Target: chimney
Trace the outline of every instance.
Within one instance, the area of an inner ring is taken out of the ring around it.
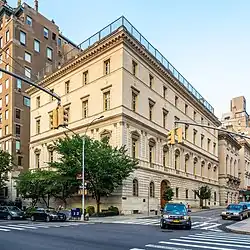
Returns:
[[[35,9],[38,13],[38,0],[36,0],[34,1]]]

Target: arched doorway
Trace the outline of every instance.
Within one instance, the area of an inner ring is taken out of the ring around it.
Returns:
[[[167,187],[170,187],[170,182],[166,180],[163,180],[161,183],[160,193],[161,195],[161,208],[163,208],[165,206],[166,202],[163,198],[163,196],[164,192]]]

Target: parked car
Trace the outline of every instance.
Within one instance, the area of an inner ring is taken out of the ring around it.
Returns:
[[[234,219],[243,220],[244,218],[248,218],[248,211],[249,211],[246,205],[236,204],[230,204],[226,209],[226,211],[223,211],[221,214],[222,219]]]
[[[15,206],[1,206],[0,209],[0,218],[2,219],[6,219],[10,220],[15,219],[25,219],[25,215],[24,212],[17,207]]]
[[[167,203],[162,211],[162,213],[160,221],[160,227],[163,229],[167,228],[170,226],[176,226],[185,228],[190,230],[192,226],[191,218],[189,212],[190,214],[191,210],[187,209],[185,205],[184,204],[174,203]]]
[[[250,217],[250,202],[240,202],[239,205],[246,205],[248,209],[248,217]]]
[[[35,208],[28,208],[26,212],[27,217],[31,218],[31,221],[42,220],[47,222],[54,221],[66,221],[66,215],[63,213],[57,212],[57,211],[53,209]]]

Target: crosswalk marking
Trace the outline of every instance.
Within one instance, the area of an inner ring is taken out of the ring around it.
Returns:
[[[110,221],[103,221],[103,223],[120,224],[127,224],[142,225],[146,225],[159,226],[160,222],[160,220],[158,219],[131,219],[133,220],[128,220]],[[222,230],[218,229],[218,225],[219,226],[222,224],[211,222],[204,222],[194,221],[196,222],[192,222],[192,229],[196,229],[207,230],[214,232],[222,232]]]
[[[51,222],[53,223],[36,223],[18,224],[0,225],[0,232],[8,232],[18,230],[18,231],[33,230],[42,229],[57,228],[75,226],[83,225],[96,224],[94,223],[90,223],[86,224],[82,223],[55,223]]]
[[[234,234],[235,233],[229,233],[223,232],[219,233],[203,232],[205,233],[194,234],[190,234],[186,236],[181,236],[177,238],[171,238],[166,241],[160,241],[157,243],[150,243],[145,245],[144,248],[138,250],[160,249],[177,250],[196,250],[200,249],[221,250],[233,250],[250,249],[250,236]],[[134,249],[129,249],[132,250]]]

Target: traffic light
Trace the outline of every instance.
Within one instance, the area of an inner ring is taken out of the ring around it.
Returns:
[[[170,130],[172,131],[168,132],[167,136],[168,136],[167,140],[169,145],[174,145],[175,143],[175,130]]]
[[[178,143],[182,143],[183,141],[183,133],[182,128],[177,128],[176,131],[178,139]]]
[[[58,109],[58,125],[65,126],[67,126],[69,121],[69,108],[65,108],[60,106]]]
[[[58,110],[56,109],[55,108],[52,112],[52,124],[51,124],[53,129],[59,128],[58,127]]]

